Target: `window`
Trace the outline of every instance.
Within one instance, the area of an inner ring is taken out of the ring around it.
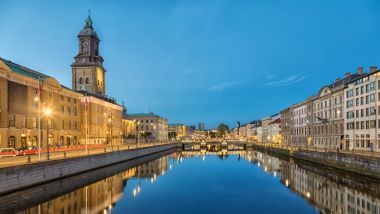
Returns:
[[[32,128],[37,128],[37,118],[35,117],[33,118],[32,119]]]
[[[353,89],[351,89],[346,92],[346,97],[349,98],[353,96]]]
[[[374,102],[375,100],[375,94],[370,94],[369,98],[370,100],[370,102]]]
[[[60,100],[63,101],[64,100],[64,96],[62,95],[60,95]]]
[[[369,109],[370,115],[376,115],[376,107],[370,107]]]
[[[83,84],[83,79],[81,78],[79,78],[79,84]]]
[[[69,107],[67,107],[67,114],[70,115],[71,115],[71,108]]]
[[[60,106],[60,110],[63,115],[64,113],[64,106]]]
[[[89,84],[89,78],[86,78],[85,80],[86,84]]]
[[[354,112],[352,111],[348,111],[347,114],[347,119],[350,119],[354,117]]]
[[[376,128],[376,120],[371,120],[370,123],[370,128]]]
[[[8,147],[11,148],[15,148],[16,142],[16,140],[14,136],[10,136],[8,139]]]
[[[70,103],[71,102],[71,98],[69,97],[67,97],[67,102]]]
[[[8,115],[8,126],[11,127],[15,127],[15,115]]]
[[[66,128],[65,127],[65,123],[63,119],[61,125],[62,129]]]
[[[74,116],[77,116],[77,108],[75,107],[74,106],[73,111]]]
[[[376,90],[375,89],[375,82],[371,82],[369,88],[370,86],[370,91]]]
[[[348,100],[347,103],[347,108],[349,108],[353,106],[353,100]]]

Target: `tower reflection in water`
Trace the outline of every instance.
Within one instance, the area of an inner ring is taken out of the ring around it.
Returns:
[[[277,178],[286,187],[303,198],[309,203],[316,207],[321,213],[380,214],[380,188],[379,181],[340,172],[334,169],[329,169],[314,165],[304,163],[287,158],[277,158],[270,155],[255,151],[213,151],[199,150],[197,151],[185,151],[179,152],[157,159],[127,170],[123,172],[94,183],[18,213],[111,213],[115,205],[121,198],[125,194],[132,194],[133,197],[139,197],[139,194],[144,194],[144,185],[148,185],[155,182],[161,176],[165,175],[167,170],[171,170],[188,158],[199,158],[203,161],[207,161],[207,155],[218,155],[222,161],[227,158],[235,158],[245,160],[261,168],[263,172]],[[132,182],[132,192],[125,192],[127,183],[129,179],[137,179],[137,182]],[[149,182],[140,182],[143,180]]]

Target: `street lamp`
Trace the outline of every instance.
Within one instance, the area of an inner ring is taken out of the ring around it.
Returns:
[[[38,93],[34,98],[34,102],[38,105],[37,109],[38,107],[38,159],[40,162],[41,158],[41,124],[40,126],[41,120],[41,111],[40,106],[41,108],[40,101],[40,94]]]
[[[44,113],[44,114],[46,117],[46,126],[47,130],[46,139],[46,148],[47,150],[46,155],[46,159],[48,160],[50,159],[49,154],[49,119],[52,114],[52,110],[49,108],[45,108]]]

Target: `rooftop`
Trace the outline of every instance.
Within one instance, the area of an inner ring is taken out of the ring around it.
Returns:
[[[21,75],[35,79],[41,78],[39,79],[43,80],[46,79],[51,78],[51,77],[36,71],[25,67],[8,60],[6,60],[2,58],[0,58],[11,70],[12,71]]]

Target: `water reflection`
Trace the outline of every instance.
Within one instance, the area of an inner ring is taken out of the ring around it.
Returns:
[[[192,169],[202,163],[206,165],[216,161],[229,161],[226,166],[241,167],[241,165],[236,165],[235,161],[251,163],[249,170],[260,168],[262,174],[267,174],[276,179],[267,181],[273,183],[280,180],[282,186],[288,187],[288,192],[301,198],[322,213],[377,214],[380,210],[379,196],[380,190],[379,181],[342,172],[332,169],[280,157],[276,157],[256,151],[218,151],[214,152],[202,151],[184,151],[171,154],[129,169],[117,174],[62,195],[46,202],[33,206],[17,213],[112,213],[117,206],[116,212],[124,213],[123,206],[138,206],[132,203],[138,203],[133,198],[137,199],[143,194],[148,195],[155,191],[161,191],[153,194],[162,195],[168,194],[153,184],[161,177],[170,176],[178,180],[182,178],[182,172],[175,170],[171,173],[166,173],[176,167],[181,168],[181,164],[187,159],[196,159],[202,162],[195,162]],[[165,213],[171,208],[162,206],[157,212]],[[270,207],[264,207],[268,213],[277,213]],[[191,174],[195,180],[204,175]],[[234,200],[242,200],[247,194],[246,193]],[[200,187],[193,184],[186,183],[182,185],[193,185],[192,189]],[[241,190],[252,190],[242,184]],[[185,202],[178,200],[171,203],[181,204]],[[208,198],[210,204],[214,203],[212,198]],[[225,189],[229,183],[223,183]],[[192,213],[189,211],[183,210],[183,213]],[[243,204],[251,209],[250,204]],[[157,197],[158,203],[163,202]],[[218,158],[209,160],[213,156]],[[266,191],[259,194],[268,194]],[[214,167],[223,165],[212,165]],[[145,197],[140,200],[147,200]],[[188,194],[184,192],[180,194]]]

